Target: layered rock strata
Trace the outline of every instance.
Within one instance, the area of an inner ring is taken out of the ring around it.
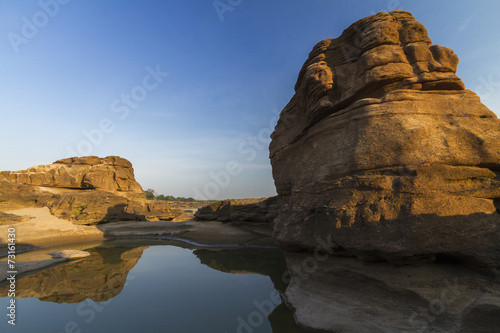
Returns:
[[[374,15],[353,23],[339,38],[325,40],[316,45],[299,74],[295,95],[282,112],[272,137],[270,156],[278,195],[277,210],[273,234],[287,251],[286,255],[291,281],[286,291],[287,304],[301,325],[332,332],[489,332],[497,328],[500,309],[500,233],[500,121],[456,75],[458,57],[449,49],[431,43],[425,28],[408,12],[394,11]]]
[[[140,185],[135,179],[132,165],[128,160],[115,156],[100,158],[94,156],[69,158],[57,161],[52,164],[37,166],[21,171],[6,171],[0,172],[0,211],[8,211],[30,207],[48,207],[53,215],[77,224],[84,224],[89,225],[113,221],[158,220],[172,220],[187,216],[182,210],[174,208],[167,202],[147,201],[145,194]],[[19,218],[14,219],[4,215],[0,219],[0,223],[6,224],[19,222]]]
[[[88,156],[84,157],[78,157],[68,158],[56,161],[52,164],[32,167],[26,170],[16,171],[8,171],[0,172],[0,180],[5,179],[15,183],[44,187],[84,190],[89,190],[94,189],[104,191],[112,192],[118,195],[134,199],[145,199],[145,194],[140,185],[135,179],[132,164],[126,159],[116,156],[109,156],[105,158],[101,158],[94,156]]]
[[[408,12],[394,11],[370,16],[355,23],[338,38],[325,40],[315,46],[299,74],[295,95],[282,112],[272,137],[270,155],[278,198],[278,214],[275,220],[274,235],[285,247],[313,249],[318,245],[318,237],[332,236],[332,248],[340,254],[354,255],[366,261],[386,260],[396,263],[425,259],[451,258],[490,267],[500,265],[500,122],[473,91],[467,90],[456,73],[458,58],[451,49],[432,44],[425,27]]]

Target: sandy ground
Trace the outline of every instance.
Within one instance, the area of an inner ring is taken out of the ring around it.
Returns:
[[[9,228],[15,228],[15,240],[17,253],[31,249],[36,247],[61,244],[65,243],[104,239],[104,232],[93,226],[87,226],[75,225],[70,222],[58,218],[52,215],[47,207],[41,208],[27,208],[9,211],[5,211],[6,213],[24,216],[31,216],[32,220],[11,225],[4,225],[0,226],[0,255],[5,255]]]
[[[150,221],[140,222],[116,222],[93,226],[75,225],[68,221],[60,219],[52,215],[47,207],[42,208],[28,208],[6,211],[6,213],[23,216],[31,216],[31,220],[10,225],[0,225],[0,257],[4,257],[0,262],[0,281],[7,277],[7,262],[5,257],[8,253],[8,240],[9,228],[15,228],[15,253],[16,269],[19,275],[48,267],[67,260],[68,259],[53,259],[49,254],[64,249],[80,250],[82,246],[88,247],[88,241],[94,241],[98,244],[107,239],[170,239],[182,241],[201,246],[232,247],[273,247],[278,246],[271,236],[271,232],[265,224],[247,224],[240,226],[228,223],[216,222],[200,222],[192,220],[183,222]],[[38,249],[35,256],[26,252]]]

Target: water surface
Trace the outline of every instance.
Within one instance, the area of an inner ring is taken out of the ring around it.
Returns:
[[[0,332],[46,332],[50,333],[115,332],[161,332],[196,333],[200,332],[241,333],[299,333],[314,332],[297,326],[291,313],[283,303],[280,295],[286,287],[283,277],[286,267],[282,251],[272,249],[226,249],[212,248],[198,249],[178,243],[158,241],[136,241],[107,242],[85,249],[91,253],[90,257],[70,261],[18,278],[17,285],[17,315],[15,328],[7,323],[7,307],[9,300],[5,283],[0,289],[0,309],[4,309],[0,326]]]

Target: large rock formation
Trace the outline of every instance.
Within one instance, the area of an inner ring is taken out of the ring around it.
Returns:
[[[138,220],[170,220],[179,219],[183,216],[190,219],[182,210],[174,208],[166,202],[147,201],[144,190],[135,179],[132,165],[128,160],[115,156],[100,158],[94,156],[69,158],[57,161],[52,164],[37,166],[21,171],[6,171],[0,172],[0,212],[29,207],[48,207],[53,215],[77,224],[94,224],[113,221]],[[9,216],[2,218],[0,215],[0,223],[8,224]],[[13,224],[20,219],[11,219]]]
[[[59,160],[49,165],[41,165],[20,171],[8,171],[0,172],[0,180],[5,179],[15,183],[46,187],[86,190],[94,189],[111,192],[123,196],[134,199],[145,199],[145,194],[140,185],[136,181],[134,177],[134,171],[131,163],[127,160],[117,156],[109,156],[105,158],[101,158],[94,156],[89,156],[85,157],[76,157]]]
[[[277,192],[279,212],[275,220],[274,235],[285,247],[313,249],[318,245],[318,238],[330,234],[332,238],[331,247],[340,254],[354,255],[368,261],[387,260],[398,263],[422,259],[453,258],[491,267],[500,265],[500,123],[495,114],[482,104],[475,93],[466,89],[455,73],[459,59],[451,49],[432,44],[425,28],[408,12],[394,11],[374,15],[353,23],[339,38],[325,40],[316,45],[299,74],[295,95],[282,112],[272,137],[270,155]]]
[[[299,75],[295,95],[282,112],[270,144],[270,156],[278,194],[277,217],[274,222],[274,235],[285,248],[292,281],[286,291],[287,303],[294,311],[297,319],[303,325],[334,332],[489,332],[497,328],[500,309],[500,233],[500,121],[455,75],[458,59],[452,50],[432,44],[424,27],[408,12],[394,11],[370,16],[355,23],[338,38],[322,41],[314,48]],[[464,263],[486,269],[480,273],[468,270]],[[416,262],[420,265],[392,266]]]

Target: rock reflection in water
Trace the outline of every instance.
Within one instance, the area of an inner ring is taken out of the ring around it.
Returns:
[[[190,250],[200,261],[204,265],[214,270],[231,274],[257,274],[269,277],[273,283],[276,297],[260,298],[255,300],[261,304],[266,304],[265,309],[254,307],[247,313],[247,309],[239,314],[245,319],[254,312],[258,312],[267,317],[273,333],[312,333],[317,331],[298,327],[292,314],[280,297],[285,292],[287,285],[287,268],[283,252],[277,249],[243,249],[197,248],[183,243],[158,241],[117,241],[105,243],[96,247],[84,249],[92,254],[88,257],[70,261],[35,272],[18,280],[17,287],[17,298],[36,298],[43,302],[64,303],[80,303],[88,299],[97,302],[105,302],[119,295],[124,289],[128,274],[136,265],[146,249],[155,245],[173,245]],[[232,317],[227,318],[229,326],[233,326],[237,332],[239,328],[236,318]],[[0,288],[0,297],[7,297],[8,287],[4,286]],[[175,296],[169,294],[165,299],[165,309],[169,306],[169,300],[175,301]],[[107,308],[108,314],[112,313],[111,308]],[[144,293],[150,292],[145,286]],[[168,262],[168,254],[163,258]]]
[[[140,247],[97,247],[87,250],[92,256],[78,260],[70,261],[35,273],[18,280],[16,294],[17,298],[37,298],[42,301],[60,303],[79,303],[89,298],[97,302],[104,302],[118,295],[123,289],[128,273],[136,264],[147,246]],[[3,286],[0,290],[0,297],[7,297],[8,286]]]
[[[287,285],[283,278],[284,273],[288,270],[282,251],[277,249],[211,249],[199,249],[192,252],[199,258],[201,263],[211,268],[225,273],[242,274],[259,274],[269,276],[273,283],[276,290],[283,294]]]
[[[213,269],[228,273],[239,274],[259,274],[269,276],[276,290],[283,295],[288,285],[288,269],[282,250],[258,249],[230,249],[226,250],[214,249],[200,249],[193,252],[199,258],[201,263]],[[273,332],[302,333],[313,333],[319,331],[301,327],[297,325],[293,314],[283,301],[268,314],[268,319],[271,325]]]

